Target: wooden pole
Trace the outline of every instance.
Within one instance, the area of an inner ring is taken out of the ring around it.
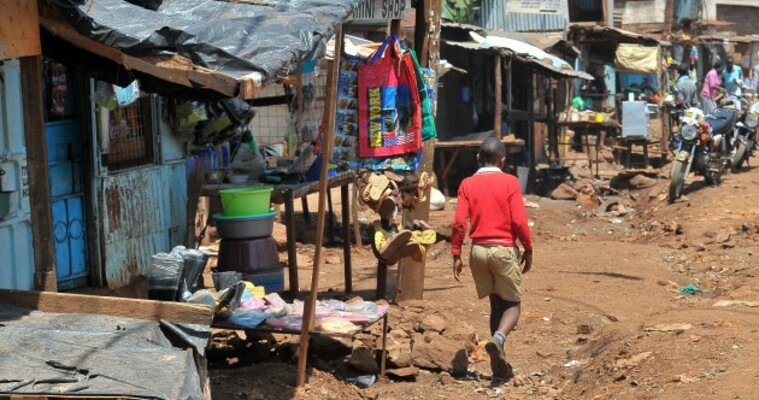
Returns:
[[[394,19],[390,21],[389,30],[389,34],[394,34],[400,40],[401,23],[401,19]]]
[[[425,14],[424,24],[417,24],[414,29],[427,33],[429,50],[428,56],[419,60],[422,66],[438,71],[440,55],[440,19],[442,4],[442,0],[423,0],[423,6]],[[411,258],[405,258],[400,261],[398,269],[398,292],[396,298],[398,302],[415,299],[422,299],[424,290],[425,266],[425,261],[417,262]],[[432,175],[435,149],[435,139],[424,141],[418,173],[426,172]],[[413,210],[404,213],[404,221],[407,222],[416,219],[427,221],[429,217],[429,201],[430,189],[426,193],[427,200]],[[433,111],[435,103],[433,98]]]
[[[665,9],[665,34],[670,34],[672,30],[674,17],[674,0],[666,0]]]
[[[502,120],[502,106],[501,108],[502,100],[502,58],[500,54],[495,55],[495,85],[494,92],[495,90],[494,123],[494,133],[496,138],[501,139],[503,134],[501,130]]]
[[[48,163],[45,127],[44,122],[44,103],[43,64],[41,55],[20,58],[21,93],[23,108],[24,132],[27,154],[28,176],[31,213],[31,223],[35,270],[34,279],[34,286],[36,290],[47,291],[57,291],[57,284],[53,230],[52,203],[49,184]]]
[[[602,10],[603,23],[604,25],[608,25],[609,18],[609,12],[608,7],[607,0],[601,0]]]
[[[310,291],[304,310],[298,354],[298,362],[296,386],[301,387],[305,384],[309,337],[310,330],[313,328],[315,305],[318,293],[320,268],[323,256],[322,252],[326,217],[326,206],[328,183],[329,158],[332,153],[335,124],[338,76],[344,36],[342,26],[336,29],[334,59],[330,65],[329,75],[330,81],[326,101],[326,124],[322,141],[322,164],[321,164],[315,249],[315,253],[312,272],[312,279]]]
[[[354,241],[356,246],[359,247],[363,246],[360,229],[359,214],[359,208],[360,206],[358,196],[359,198],[359,194],[358,185],[354,184],[352,185],[351,208],[352,220],[354,235]]]
[[[428,32],[423,29],[415,29],[414,36],[415,50],[420,63],[422,63],[429,58],[430,38]],[[415,27],[427,27],[429,26],[427,22],[430,11],[431,2],[428,0],[419,0],[417,4],[415,23]]]

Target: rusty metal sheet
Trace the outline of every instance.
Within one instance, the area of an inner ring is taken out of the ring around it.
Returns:
[[[148,276],[151,256],[156,253],[169,251],[173,247],[182,243],[186,228],[187,184],[184,162],[169,165],[153,166],[114,174],[103,179],[102,204],[102,230],[105,241],[105,271],[108,287],[114,288],[126,285],[139,276]]]

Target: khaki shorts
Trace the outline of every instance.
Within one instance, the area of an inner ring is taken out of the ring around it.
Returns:
[[[521,302],[521,287],[522,275],[518,248],[513,247],[473,245],[470,257],[470,267],[475,284],[478,296],[481,299],[495,293],[505,301]]]

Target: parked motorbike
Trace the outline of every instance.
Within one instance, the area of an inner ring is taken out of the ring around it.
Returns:
[[[675,154],[675,159],[672,166],[669,199],[671,203],[681,197],[686,179],[691,171],[703,176],[708,185],[718,185],[730,162],[729,156],[730,152],[727,138],[735,125],[737,114],[736,110],[722,109],[715,110],[714,115],[706,116],[699,108],[689,108],[681,118],[679,130],[674,134],[670,145]]]
[[[740,121],[736,123],[736,132],[733,141],[733,146],[731,165],[731,169],[736,170],[740,169],[744,164],[748,164],[748,161],[756,145],[756,131],[759,124],[759,102],[752,105],[744,114]]]

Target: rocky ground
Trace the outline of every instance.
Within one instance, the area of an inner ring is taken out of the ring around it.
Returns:
[[[449,243],[442,241],[431,248],[425,272],[425,300],[390,307],[389,376],[361,389],[355,378],[377,371],[372,357],[378,346],[379,326],[353,339],[312,341],[310,380],[304,391],[294,390],[297,337],[275,336],[246,337],[242,332],[217,332],[209,355],[214,399],[426,399],[445,398],[676,399],[687,398],[756,399],[755,382],[759,381],[759,286],[757,279],[759,264],[759,168],[728,175],[720,187],[705,187],[699,178],[693,178],[682,201],[669,205],[666,200],[667,184],[663,170],[623,175],[608,182],[581,179],[555,192],[556,199],[526,197],[536,247],[535,266],[525,279],[523,312],[519,325],[507,341],[507,355],[518,376],[502,386],[490,385],[489,366],[482,345],[488,337],[488,301],[478,301],[469,274],[461,285],[452,279]],[[355,294],[372,300],[377,266],[369,248],[356,248],[353,253]],[[338,248],[328,248],[321,278],[322,296],[342,296],[342,251]],[[429,221],[445,238],[449,233],[455,202],[452,198],[444,211],[433,212]],[[310,283],[312,246],[300,243],[299,248],[301,286]],[[366,223],[372,214],[362,211]],[[301,241],[309,243],[308,232]]]

